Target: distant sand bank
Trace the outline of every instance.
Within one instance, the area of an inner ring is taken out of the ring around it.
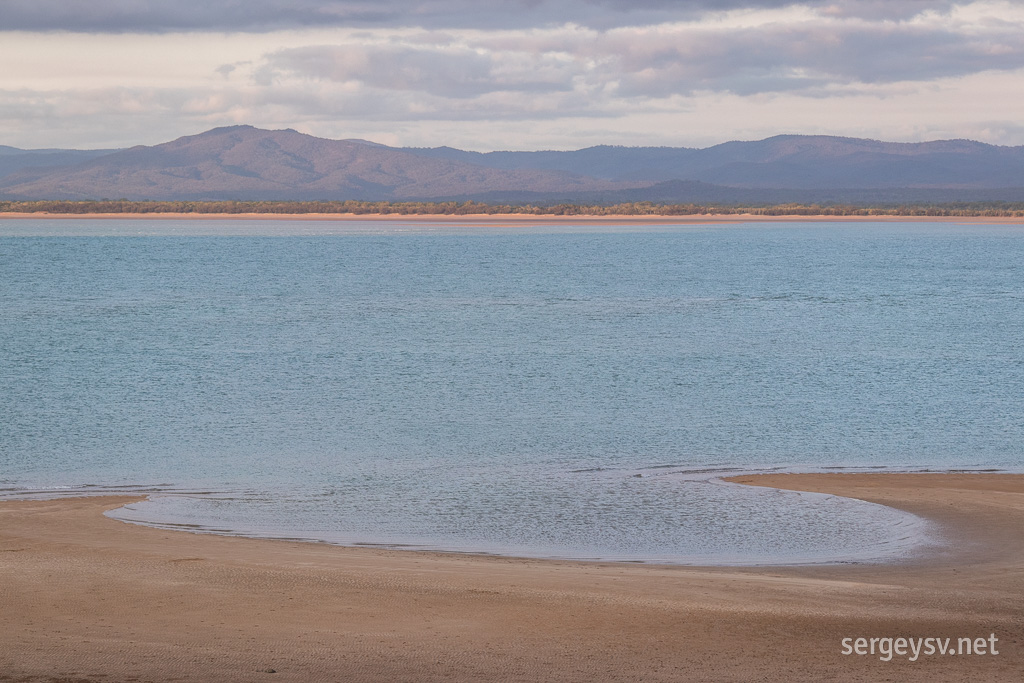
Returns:
[[[1024,662],[1024,474],[817,474],[743,476],[733,481],[850,496],[903,508],[934,520],[953,543],[933,556],[901,564],[746,568],[701,568],[553,561],[361,549],[172,532],[120,523],[100,514],[132,500],[122,497],[0,502],[0,681],[122,681],[134,678],[149,681],[610,681],[752,680],[803,681],[1019,681]],[[922,656],[916,661],[840,654],[844,637],[989,637],[997,636],[999,656]]]
[[[229,214],[217,213],[106,213],[84,214],[0,212],[0,220],[6,219],[149,220],[247,220],[332,221],[368,221],[479,224],[490,226],[561,223],[615,225],[704,224],[765,222],[934,222],[993,224],[1024,224],[1024,217],[893,216],[815,216],[797,215],[770,216],[750,214],[724,214],[665,216],[654,215],[620,216],[576,216],[513,214],[419,215],[387,214],[286,214],[252,213]]]

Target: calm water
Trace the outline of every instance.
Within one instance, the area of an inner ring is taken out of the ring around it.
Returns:
[[[939,224],[795,224],[634,228],[470,228],[439,225],[258,222],[90,221],[0,221],[0,486],[13,495],[39,490],[154,487],[164,493],[120,513],[123,518],[239,533],[546,556],[738,563],[874,558],[901,552],[922,533],[919,519],[882,508],[827,496],[752,489],[722,483],[715,475],[731,471],[841,468],[1024,469],[1024,227]]]

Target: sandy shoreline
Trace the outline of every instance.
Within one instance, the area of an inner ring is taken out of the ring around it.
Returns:
[[[323,545],[189,534],[123,524],[101,514],[133,498],[109,497],[0,502],[0,681],[230,681],[411,680],[421,681],[790,680],[826,681],[927,680],[1019,681],[1024,665],[1024,474],[810,474],[743,476],[734,481],[851,496],[898,507],[936,521],[952,543],[934,557],[903,564],[741,568],[709,568],[553,561],[346,548]],[[841,655],[843,637],[980,637],[997,636],[999,655],[898,657],[886,663],[875,656]]]
[[[192,213],[107,213],[81,214],[0,212],[0,219],[23,220],[95,220],[246,220],[328,221],[353,222],[408,222],[503,226],[546,224],[643,225],[710,224],[799,222],[942,222],[972,224],[1024,224],[1024,217],[892,216],[835,216],[724,214],[668,216],[656,215],[606,216],[581,216],[506,214],[424,215],[382,214],[276,214],[264,213],[214,214]]]

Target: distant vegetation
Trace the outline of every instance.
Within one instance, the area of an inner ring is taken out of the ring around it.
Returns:
[[[149,214],[172,213],[195,214],[274,214],[434,215],[509,214],[545,216],[681,216],[685,215],[740,214],[775,216],[797,215],[804,216],[1024,217],[1024,202],[967,202],[925,205],[863,206],[849,205],[783,204],[756,206],[685,204],[663,204],[648,202],[634,202],[605,205],[558,204],[550,205],[517,205],[474,202],[307,201],[139,201],[117,200],[75,201],[0,201],[0,213],[98,214]]]

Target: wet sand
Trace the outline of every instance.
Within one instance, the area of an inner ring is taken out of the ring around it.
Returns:
[[[897,564],[742,568],[682,567],[553,561],[381,550],[191,534],[124,524],[101,515],[133,498],[109,497],[0,502],[0,681],[682,681],[1020,681],[1024,663],[1024,474],[814,474],[739,476],[737,482],[846,495],[898,507],[932,519],[949,543],[933,553]],[[841,640],[847,637],[986,638],[995,633],[999,655],[893,657],[842,655]]]

